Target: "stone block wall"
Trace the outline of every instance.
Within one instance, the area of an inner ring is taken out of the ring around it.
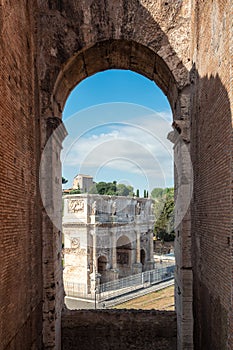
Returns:
[[[176,317],[175,312],[167,311],[168,312],[151,310],[152,311],[132,310],[83,310],[77,311],[65,310],[62,316],[62,350],[74,350],[78,349],[87,350],[116,350],[120,349],[149,350],[176,350]]]

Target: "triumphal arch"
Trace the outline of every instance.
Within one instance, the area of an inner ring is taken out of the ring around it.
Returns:
[[[91,294],[95,291],[97,282],[96,275],[99,275],[98,283],[102,283],[111,282],[117,279],[148,271],[154,269],[153,248],[153,232],[155,219],[153,209],[153,200],[145,198],[133,198],[121,196],[109,196],[85,194],[63,196],[64,205],[63,214],[63,234],[64,248],[63,252],[64,260],[64,266],[63,277],[65,282],[79,282],[79,291],[85,295]]]
[[[232,0],[226,0],[80,0],[53,0],[12,1],[0,0],[0,79],[1,97],[0,101],[1,129],[0,151],[1,263],[0,307],[1,311],[0,349],[60,349],[62,341],[64,349],[72,348],[72,338],[77,339],[72,323],[80,321],[74,312],[70,321],[69,311],[63,309],[64,301],[61,260],[61,178],[60,151],[66,131],[62,123],[62,114],[67,97],[73,88],[84,79],[98,72],[108,69],[128,69],[137,72],[154,81],[168,98],[173,114],[173,132],[168,137],[174,143],[176,204],[176,268],[175,289],[178,349],[233,349],[232,276],[232,52]],[[165,315],[148,314],[146,318],[138,312],[133,318],[127,313],[125,326],[125,348],[130,348],[130,334],[138,319],[137,327],[148,319],[155,328],[159,323],[153,322],[153,317],[159,317],[170,331]],[[100,319],[99,327],[103,330],[101,343],[113,349],[118,348],[124,332],[118,333],[117,324],[108,326],[112,337],[105,336],[103,318],[97,315]],[[133,337],[137,336],[137,344],[145,344],[147,332],[133,331]],[[109,323],[114,314],[105,311],[104,321]],[[157,336],[149,336],[147,345],[155,344]],[[84,315],[90,318],[84,325],[91,324],[91,313]],[[143,341],[139,336],[144,333]],[[162,334],[163,326],[158,333]]]

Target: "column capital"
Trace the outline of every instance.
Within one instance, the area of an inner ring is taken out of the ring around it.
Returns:
[[[54,116],[52,117],[48,117],[46,120],[47,138],[49,138],[56,130],[56,137],[58,141],[58,142],[62,143],[65,138],[68,134],[68,133],[64,125],[64,124],[60,118]]]

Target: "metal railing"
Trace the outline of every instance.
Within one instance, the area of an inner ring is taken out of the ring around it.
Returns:
[[[64,280],[64,287],[66,296],[74,297],[79,298],[89,299],[93,299],[92,295],[87,293],[86,290],[86,284],[73,282],[68,281]]]
[[[86,292],[86,288],[85,284],[80,284],[80,283],[64,281],[64,285],[66,296],[88,299],[92,299],[92,301],[95,297],[98,301],[102,301],[110,299],[120,295],[126,294],[131,292],[142,288],[146,288],[160,282],[168,280],[174,278],[174,274],[175,266],[168,263],[167,262],[166,266],[159,267],[152,270],[119,279],[101,284],[96,288],[94,295]]]
[[[169,279],[173,278],[174,276],[175,265],[170,265],[163,267],[137,274],[133,275],[110,282],[104,283],[99,286],[99,300],[105,300],[110,299],[123,294],[129,293],[138,289],[145,288]]]

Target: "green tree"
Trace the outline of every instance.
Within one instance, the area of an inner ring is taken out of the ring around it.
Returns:
[[[140,196],[139,189],[137,189],[136,192],[136,197],[139,197]]]
[[[117,184],[116,180],[112,182],[101,182],[97,183],[90,189],[89,193],[97,193],[101,195],[107,195],[126,196],[133,196],[133,187],[128,185],[128,186],[124,184]]]
[[[68,194],[70,195],[75,194],[81,194],[81,190],[79,189],[74,189],[70,190]]]
[[[117,182],[115,181],[112,182],[114,183],[109,182],[111,183],[107,183],[107,193],[105,194],[110,195],[116,195],[117,187]]]
[[[93,184],[90,188],[88,192],[90,194],[98,194],[98,191],[96,185],[97,184]]]
[[[96,186],[98,194],[103,195],[107,194],[108,188],[108,187],[106,182],[98,182],[100,183],[96,183]]]
[[[155,219],[155,226],[154,231],[156,238],[165,241],[170,241],[174,240],[175,236],[174,227],[174,188],[167,188],[163,189],[157,188],[152,191],[151,195],[155,201],[154,209]]]
[[[78,183],[78,187],[79,188],[70,190],[68,194],[70,195],[73,194],[81,194],[81,192],[79,184]]]
[[[155,199],[160,198],[164,195],[165,189],[163,188],[154,188],[151,193],[151,197]]]
[[[133,196],[133,187],[129,185],[128,186],[124,184],[117,184],[117,189],[116,191],[117,195],[122,196]]]

